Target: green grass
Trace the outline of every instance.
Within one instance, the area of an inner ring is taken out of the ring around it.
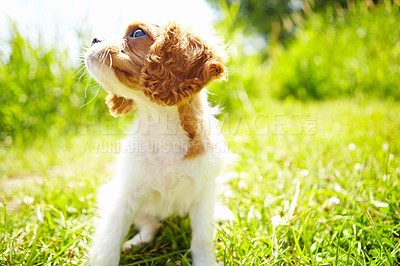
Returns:
[[[351,10],[329,7],[322,13],[310,13],[304,23],[298,25],[295,38],[284,47],[280,45],[272,45],[270,67],[266,83],[274,95],[280,98],[295,97],[302,100],[317,99],[330,99],[345,96],[353,96],[361,94],[385,99],[389,97],[400,100],[400,19],[399,4],[391,1],[383,1],[372,10],[367,5],[365,1],[355,1],[355,7]]]
[[[281,102],[263,99],[265,107],[262,111],[221,114],[222,127],[231,150],[240,156],[237,164],[231,167],[228,174],[231,178],[220,198],[223,203],[231,208],[237,217],[237,222],[218,224],[215,244],[218,260],[230,265],[394,265],[400,262],[400,177],[400,116],[400,103],[373,100],[365,101],[338,100],[319,103]],[[27,159],[24,150],[13,149],[8,151],[9,157],[6,165],[20,165],[20,171],[1,165],[6,179],[1,183],[0,264],[11,265],[80,265],[85,263],[94,228],[95,197],[98,187],[108,179],[112,172],[111,162],[115,153],[116,141],[122,137],[122,133],[111,134],[107,125],[101,124],[84,135],[67,136],[65,142],[49,141],[53,151],[32,149]],[[190,226],[188,219],[173,217],[166,220],[156,240],[121,257],[121,265],[189,265]],[[52,157],[61,152],[65,159],[44,160],[45,155]],[[31,166],[32,172],[22,167],[28,159]]]
[[[261,136],[244,134],[234,140],[232,149],[243,156],[236,171],[242,172],[239,179],[231,182],[233,194],[229,197],[230,207],[238,211],[238,223],[228,227],[227,241],[222,241],[221,248],[226,249],[236,263],[247,264],[247,262],[273,264],[323,264],[388,265],[393,264],[400,259],[399,217],[399,176],[400,172],[398,154],[399,119],[394,116],[400,105],[386,102],[366,102],[354,103],[346,100],[305,105],[289,102],[280,106],[275,103],[270,103],[270,132],[274,129],[274,114],[285,115],[287,125],[280,128],[288,134]],[[278,215],[287,220],[287,225],[271,226],[271,218]],[[312,130],[307,135],[307,120],[316,116],[316,134]],[[303,125],[303,134],[294,134],[299,128],[291,123]]]
[[[45,45],[38,35],[38,41],[34,42],[21,34],[16,24],[11,24],[10,30],[11,36],[8,40],[0,40],[0,44],[8,48],[0,51],[0,86],[2,90],[0,97],[0,141],[3,147],[23,146],[28,147],[44,136],[48,139],[52,139],[68,134],[78,134],[82,126],[96,122],[106,122],[104,114],[108,113],[107,107],[103,104],[106,93],[96,84],[85,75],[83,67],[78,67],[73,64],[75,60],[71,58],[67,51],[59,48],[56,43],[51,45]],[[91,100],[93,104],[88,104]]]

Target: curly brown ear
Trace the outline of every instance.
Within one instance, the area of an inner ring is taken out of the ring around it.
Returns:
[[[111,93],[106,96],[106,104],[109,109],[110,113],[113,117],[118,117],[118,116],[131,113],[135,109],[135,105],[133,100],[131,99],[127,99],[122,97],[118,97],[117,95]]]
[[[155,41],[151,47],[143,68],[139,84],[142,88],[143,93],[153,101],[159,104],[168,106],[177,105],[186,100],[190,100],[192,96],[198,92],[214,79],[223,77],[226,70],[223,56],[218,55],[216,47],[212,47],[196,36],[189,31],[182,28],[173,22],[169,22],[162,33]]]

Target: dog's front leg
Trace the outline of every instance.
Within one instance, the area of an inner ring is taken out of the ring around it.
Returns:
[[[192,231],[191,251],[193,260],[193,266],[203,266],[216,265],[214,250],[214,245],[213,241],[214,237],[213,217],[214,207],[214,197],[210,196],[208,197],[204,197],[203,200],[195,204],[190,208],[189,215],[191,223]]]
[[[101,219],[98,225],[93,241],[93,245],[90,254],[90,265],[95,266],[111,266],[118,265],[120,256],[121,248],[124,239],[127,234],[132,223],[135,212],[135,209],[123,202],[116,200],[106,208],[101,215]]]

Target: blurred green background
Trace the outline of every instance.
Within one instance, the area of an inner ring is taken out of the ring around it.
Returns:
[[[238,226],[218,226],[217,258],[228,263],[245,265],[262,263],[284,265],[396,265],[400,260],[400,194],[399,185],[400,115],[400,1],[344,0],[207,0],[217,15],[216,28],[229,45],[229,81],[210,83],[210,102],[223,108],[219,118],[230,149],[242,157],[229,174],[236,177],[229,183],[231,192],[222,197],[238,217]],[[4,212],[3,227],[0,262],[17,263],[82,263],[90,238],[85,232],[93,232],[94,200],[98,186],[108,177],[106,169],[118,149],[117,141],[123,137],[135,114],[115,119],[110,116],[104,102],[105,92],[85,73],[83,63],[79,64],[70,51],[57,45],[47,45],[39,38],[34,42],[23,34],[17,22],[10,22],[10,38],[1,39],[0,62],[0,178],[1,206],[9,206]],[[174,239],[173,250],[180,248],[184,251],[170,257],[186,266],[188,239]],[[179,230],[172,225],[178,220],[168,220],[169,229],[165,229],[156,247],[168,256],[169,230]],[[11,181],[39,176],[44,177],[43,183],[23,188]],[[125,263],[151,258],[153,249],[149,246],[140,250],[138,257],[125,257]],[[76,29],[80,47],[90,44],[90,30]],[[60,247],[47,240],[55,235],[63,241]],[[166,265],[168,257],[163,256],[160,263]],[[46,243],[39,256],[36,250],[43,247],[42,243]],[[46,181],[55,175],[58,180]],[[37,228],[44,236],[37,236]]]

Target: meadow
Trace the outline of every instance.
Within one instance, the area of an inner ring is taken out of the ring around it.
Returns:
[[[296,35],[283,45],[277,41],[268,42],[261,51],[245,50],[245,28],[235,20],[236,5],[220,7],[225,19],[216,25],[220,32],[230,43],[229,80],[210,85],[211,102],[223,108],[218,118],[229,148],[239,158],[220,178],[220,202],[234,212],[237,221],[216,224],[215,246],[218,261],[227,265],[398,265],[400,261],[400,77],[400,58],[399,7],[389,0],[372,10],[360,2],[353,11],[328,8],[325,13],[313,13],[306,16],[298,27]],[[113,175],[113,160],[119,149],[118,142],[129,128],[135,114],[115,119],[109,115],[104,102],[105,92],[84,74],[81,67],[71,63],[68,52],[41,44],[34,44],[19,34],[18,25],[10,27],[12,38],[6,42],[11,53],[0,52],[0,194],[0,265],[85,265],[96,219],[95,197],[99,187]],[[136,248],[130,253],[121,255],[121,265],[190,265],[190,224],[187,218],[172,217],[163,221],[163,226],[154,242]]]

